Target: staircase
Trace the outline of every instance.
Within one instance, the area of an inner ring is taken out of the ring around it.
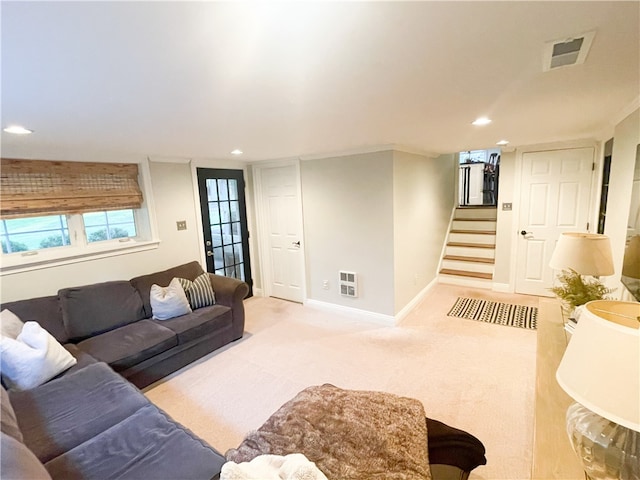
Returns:
[[[439,274],[439,282],[444,283],[483,288],[491,288],[494,268],[497,211],[495,207],[465,207],[456,209],[449,234]]]

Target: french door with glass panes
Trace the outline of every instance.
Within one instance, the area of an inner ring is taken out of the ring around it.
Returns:
[[[239,279],[247,282],[250,288],[249,296],[253,295],[249,253],[246,209],[244,192],[245,186],[242,170],[197,168],[197,173],[202,219],[204,243],[207,267],[207,271],[213,273]]]

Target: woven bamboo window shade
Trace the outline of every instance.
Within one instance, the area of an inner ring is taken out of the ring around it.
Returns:
[[[0,159],[0,218],[30,217],[37,216],[67,214],[75,214],[98,211],[141,208],[142,194],[138,184],[138,164],[99,163],[10,159]]]

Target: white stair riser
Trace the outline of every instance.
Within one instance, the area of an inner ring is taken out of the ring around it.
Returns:
[[[446,255],[451,255],[472,257],[489,258],[495,258],[495,250],[487,248],[458,247],[451,246],[447,246],[445,252]]]
[[[468,277],[455,276],[444,274],[440,274],[438,277],[438,282],[440,283],[456,285],[471,287],[476,288],[482,288],[491,289],[493,284],[492,280],[484,279],[480,279]]]
[[[458,220],[454,220],[452,224],[452,230],[465,230],[496,231],[496,221],[472,221]]]
[[[446,269],[458,270],[474,272],[490,273],[492,274],[494,269],[494,265],[490,264],[480,263],[476,263],[463,261],[451,260],[443,259],[442,266],[441,268]]]
[[[491,219],[495,220],[497,217],[497,211],[495,208],[489,209],[474,208],[472,209],[456,209],[455,218],[476,218]]]
[[[449,234],[448,242],[471,243],[487,245],[491,245],[495,244],[496,235],[480,234],[454,233],[453,232]]]

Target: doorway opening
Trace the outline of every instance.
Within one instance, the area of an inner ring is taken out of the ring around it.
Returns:
[[[458,205],[461,207],[476,207],[480,206],[489,207],[497,205],[498,187],[498,181],[500,165],[500,149],[494,149],[492,150],[480,150],[461,152],[459,154],[459,198]]]

